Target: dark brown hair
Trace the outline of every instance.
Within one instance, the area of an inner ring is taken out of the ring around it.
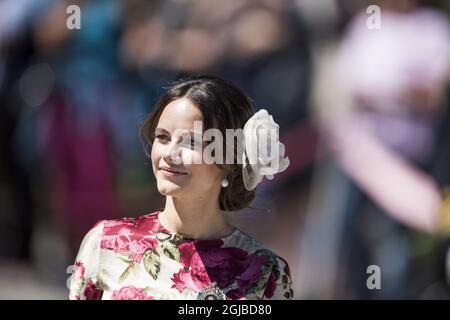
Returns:
[[[203,116],[203,126],[204,130],[214,128],[219,129],[224,137],[226,136],[226,129],[242,129],[246,122],[254,113],[250,100],[240,89],[228,81],[217,77],[201,75],[179,80],[171,84],[163,95],[158,100],[152,112],[144,122],[140,130],[140,134],[143,141],[152,144],[154,140],[154,134],[160,117],[163,111],[168,104],[173,101],[180,98],[188,98],[201,112]],[[222,188],[219,197],[219,205],[221,210],[230,211],[236,211],[248,207],[255,198],[255,190],[250,191],[245,188],[242,173],[242,164],[237,164],[237,144],[234,145],[234,164],[215,164],[224,171],[229,182],[228,187]],[[226,142],[224,138],[223,150],[226,150]]]

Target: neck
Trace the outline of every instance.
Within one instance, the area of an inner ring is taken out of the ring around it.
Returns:
[[[169,196],[167,196],[164,211],[160,213],[159,219],[161,224],[168,230],[182,235],[189,238],[202,240],[211,239],[216,239],[228,236],[235,229],[226,220],[216,200],[214,203],[206,201],[203,199],[195,199],[195,201]]]

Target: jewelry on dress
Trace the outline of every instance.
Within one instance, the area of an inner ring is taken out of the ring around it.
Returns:
[[[197,300],[225,300],[225,295],[223,291],[219,288],[216,282],[213,282],[208,286],[204,288],[199,292],[197,296]]]

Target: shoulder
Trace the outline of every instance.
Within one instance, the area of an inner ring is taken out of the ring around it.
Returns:
[[[286,259],[285,259],[267,245],[257,240],[251,236],[247,234],[240,229],[238,236],[234,239],[234,243],[230,244],[246,251],[248,254],[261,256],[265,257],[266,261],[265,265],[270,267],[274,269],[278,269],[290,274],[289,264]]]
[[[249,270],[254,269],[260,270],[260,276],[258,282],[254,285],[254,289],[248,292],[255,294],[260,299],[292,299],[293,295],[291,274],[289,265],[286,259],[285,259],[265,244],[255,239],[249,235],[239,230],[239,234],[234,244],[248,253],[250,259],[248,260],[249,264],[248,266]],[[251,299],[251,294],[247,297]]]
[[[105,224],[108,220],[101,220],[96,223],[85,235],[81,244],[81,249],[86,249],[91,248],[89,249],[95,250],[96,245],[100,242],[104,228]]]
[[[260,245],[256,249],[253,254],[264,257],[265,261],[262,269],[261,280],[262,290],[257,293],[261,299],[274,299],[276,300],[293,299],[293,287],[290,269],[287,260],[265,245],[260,242],[256,242]]]
[[[156,211],[152,213],[134,217],[127,217],[115,219],[105,220],[101,220],[95,223],[95,224],[85,235],[82,242],[81,246],[94,245],[94,243],[101,241],[102,237],[122,234],[125,231],[132,232],[136,232],[144,229],[147,231],[155,230],[159,227],[158,220]]]
[[[264,255],[275,263],[282,264],[287,264],[286,260],[280,256],[271,248],[265,244],[257,240],[243,231],[238,228],[237,235],[233,240],[233,243],[229,244],[240,248],[246,251],[250,254]]]
[[[125,217],[116,219],[106,220],[102,220],[96,223],[95,228],[97,227],[102,229],[104,233],[110,234],[117,233],[121,230],[138,231],[142,230],[149,231],[155,230],[159,228],[159,224],[158,215],[156,211],[151,213],[132,217]]]

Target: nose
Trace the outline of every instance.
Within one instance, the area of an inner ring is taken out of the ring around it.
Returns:
[[[167,162],[165,163],[179,165],[182,163],[181,158],[181,148],[178,147],[177,143],[176,139],[172,140],[170,144],[168,144],[166,149],[162,157]]]

